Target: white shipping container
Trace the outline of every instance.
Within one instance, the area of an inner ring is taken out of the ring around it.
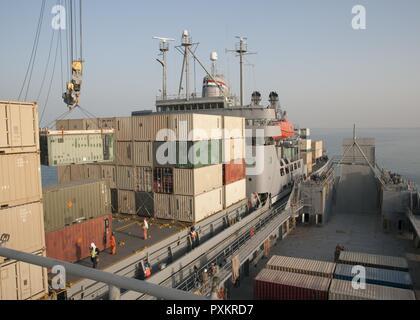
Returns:
[[[246,193],[246,179],[244,179],[233,183],[226,185],[223,187],[224,191],[224,207],[225,209],[229,207],[238,202],[247,198]]]
[[[134,116],[133,119],[133,135],[134,141],[144,141],[148,142],[157,141],[166,141],[165,137],[168,136],[169,120],[169,114],[152,114],[154,115]]]
[[[22,262],[10,261],[0,266],[0,300],[35,300],[40,299],[47,295],[48,291],[48,285],[47,270],[44,268]],[[46,256],[41,252],[36,252],[35,255]]]
[[[134,142],[133,162],[135,166],[139,166],[152,167],[153,165],[153,143],[151,142]]]
[[[171,200],[173,196],[168,194],[164,194],[154,193],[154,214],[155,218],[160,219],[170,220],[174,220],[175,218],[171,213]]]
[[[222,187],[223,183],[223,165],[219,165],[205,166],[205,167],[194,169],[179,169],[175,168],[173,173],[174,187],[174,194],[179,195],[186,195],[188,196],[197,195]]]
[[[11,249],[30,253],[42,249],[45,245],[44,216],[42,202],[36,202],[34,203],[26,204],[10,208],[0,209],[0,221],[1,233],[5,233],[10,235],[10,239],[4,246]]]
[[[35,152],[39,150],[39,139],[38,116],[38,107],[36,103],[16,102],[12,102],[0,101],[0,153],[10,153],[31,152]]]
[[[92,180],[97,180],[102,178],[101,170],[101,166],[97,164],[92,164],[94,165],[86,165],[86,169],[87,179]]]
[[[171,195],[170,200],[170,215],[174,217],[173,219],[177,221],[196,223],[214,214],[223,210],[223,187],[212,191],[201,194],[197,196],[189,196]]]
[[[134,167],[122,166],[117,166],[117,188],[120,189],[129,190],[134,191],[135,187],[135,179],[136,181]]]
[[[351,281],[347,281],[343,280],[333,279],[331,283],[329,294],[329,300],[416,300],[414,293],[412,290],[403,289],[370,284],[366,284],[366,288],[362,290],[358,290],[353,288]]]
[[[312,141],[309,139],[303,139],[299,141],[299,146],[301,151],[310,151],[312,147]]]
[[[132,141],[133,138],[132,133],[132,117],[117,117],[115,120],[115,137],[117,141]]]
[[[152,192],[153,190],[153,171],[152,167],[136,167],[135,170],[135,179],[136,179],[135,183],[135,187],[136,191],[145,192]]]
[[[103,179],[107,181],[108,182],[111,189],[115,189],[117,187],[116,180],[117,182],[116,173],[116,166],[110,165],[102,165],[100,166],[101,170],[101,179]]]
[[[224,139],[229,139],[244,138],[245,136],[245,118],[239,117],[234,117],[224,116],[223,119]]]
[[[223,146],[222,150],[223,158],[223,163],[229,163],[235,160],[244,159],[245,157],[245,139],[243,138],[238,138],[236,139],[228,139],[222,140]]]
[[[222,121],[222,116],[188,113],[184,114],[171,114],[169,117],[169,129],[174,132],[176,137],[170,137],[169,140],[172,141],[176,140],[185,141],[219,140],[223,138]]]
[[[133,191],[122,190],[118,190],[118,213],[120,213],[134,215],[136,214],[135,199],[135,192]]]
[[[14,206],[32,202],[40,201],[42,194],[40,172],[40,161],[39,154],[35,153],[27,153],[23,154],[10,154],[0,155],[0,206]]]
[[[115,163],[118,165],[132,165],[133,163],[133,143],[131,142],[127,142],[120,141],[116,142],[116,152]]]

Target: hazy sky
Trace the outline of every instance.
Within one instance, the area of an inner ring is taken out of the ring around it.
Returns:
[[[176,38],[179,45],[182,29],[189,29],[194,41],[201,42],[196,54],[209,66],[209,51],[216,50],[219,54],[219,71],[224,71],[234,93],[238,94],[239,82],[238,60],[234,55],[225,53],[225,48],[234,48],[237,35],[247,36],[249,49],[259,54],[246,57],[251,65],[245,68],[245,101],[249,101],[252,90],[257,89],[262,92],[266,104],[269,91],[276,90],[292,121],[301,126],[318,127],[349,127],[355,122],[361,127],[420,127],[420,0],[414,0],[363,0],[218,1],[152,1],[124,0],[120,1],[86,0],[84,4],[84,57],[86,61],[81,105],[97,116],[128,115],[134,110],[153,108],[155,98],[161,85],[161,67],[155,60],[159,43],[151,37],[156,35]],[[23,81],[32,46],[41,0],[0,0],[0,71],[0,100],[16,100]],[[34,100],[38,94],[47,59],[51,34],[51,9],[57,0],[48,0],[29,99]],[[59,55],[44,123],[52,120],[66,110],[61,98],[62,89]],[[172,47],[169,57],[169,93],[176,93],[182,58]],[[367,11],[367,29],[356,31],[351,28],[352,6],[363,4]],[[40,108],[44,107],[51,72],[51,68],[39,102]],[[201,91],[200,84],[204,73],[197,68],[197,89]]]

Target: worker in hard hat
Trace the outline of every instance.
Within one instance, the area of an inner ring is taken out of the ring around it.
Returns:
[[[143,225],[143,232],[144,240],[147,240],[148,238],[148,234],[149,226],[148,222],[146,218],[144,218]]]
[[[95,243],[92,242],[90,246],[90,256],[93,268],[97,268],[98,262],[99,249],[96,247]]]

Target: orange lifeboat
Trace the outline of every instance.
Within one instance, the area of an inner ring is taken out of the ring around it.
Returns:
[[[294,125],[290,122],[287,120],[280,120],[279,119],[278,124],[280,127],[281,131],[281,135],[280,136],[272,137],[276,140],[281,140],[289,138],[294,136],[295,132],[294,131]]]

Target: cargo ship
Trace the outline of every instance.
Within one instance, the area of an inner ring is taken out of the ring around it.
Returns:
[[[166,62],[163,58],[162,95],[156,99],[156,112],[136,111],[126,117],[70,119],[57,119],[55,129],[39,130],[37,104],[5,101],[0,103],[0,159],[2,163],[0,215],[3,219],[0,244],[1,299],[64,299],[79,300],[112,299],[135,300],[162,298],[169,299],[315,299],[319,300],[354,299],[415,299],[418,286],[419,222],[420,202],[418,190],[401,176],[386,171],[377,165],[374,139],[354,137],[343,141],[343,154],[339,159],[329,158],[323,141],[312,141],[309,128],[298,128],[289,120],[276,92],[271,92],[264,106],[260,92],[252,92],[249,105],[243,102],[242,59],[247,50],[246,40],[241,37],[235,51],[241,60],[240,99],[232,95],[226,79],[217,70],[217,54],[212,51],[210,73],[191,48],[192,43],[189,31],[183,31],[179,48],[183,53],[183,66],[178,95],[168,97],[166,87]],[[201,95],[189,91],[189,59],[194,59],[205,71]],[[59,186],[42,189],[40,182],[40,164],[57,167]],[[358,293],[351,285],[352,271],[345,267],[362,266],[366,271],[367,289]],[[65,288],[54,288],[51,265],[64,265],[68,273]],[[99,268],[107,277],[91,268],[89,247],[93,242],[101,251]],[[111,234],[117,237],[117,255],[109,254]],[[169,50],[166,38],[160,38],[160,52],[165,55]],[[23,244],[23,233],[31,234],[31,246]],[[148,221],[150,238],[143,232]]]

